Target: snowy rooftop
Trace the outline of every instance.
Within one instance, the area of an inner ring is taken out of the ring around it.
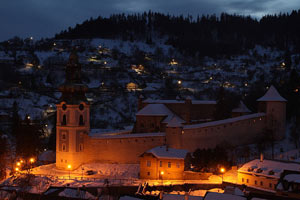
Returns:
[[[238,171],[239,172],[253,173],[255,174],[267,176],[267,177],[280,178],[281,173],[285,170],[298,171],[300,172],[300,164],[296,163],[289,162],[285,162],[272,160],[263,160],[261,163],[259,159],[255,159],[243,165]]]
[[[179,100],[156,100],[148,98],[149,99],[147,99],[143,101],[144,103],[159,104],[165,104],[180,103],[185,103],[185,101]],[[212,101],[200,100],[192,100],[192,104],[216,104],[216,101]]]
[[[183,159],[187,156],[185,155],[189,152],[186,150],[180,149],[168,148],[165,146],[160,146],[156,147],[147,151],[147,153],[152,153],[155,157],[159,158],[168,159]]]
[[[259,101],[279,101],[286,102],[287,100],[282,97],[273,85],[272,85],[269,90],[268,90],[264,96],[256,100]]]
[[[54,152],[50,150],[49,151],[45,151],[41,153],[38,157],[38,160],[43,161],[55,162],[55,158],[56,156]]]
[[[263,117],[265,116],[265,113],[256,113],[254,114],[245,115],[241,116],[232,118],[221,120],[209,122],[205,123],[189,125],[185,125],[184,128],[185,129],[189,129],[200,128],[204,127],[215,126],[229,123],[233,123],[239,121],[246,120],[254,118]]]
[[[285,176],[284,179],[285,180],[289,182],[300,183],[300,174],[289,174]]]
[[[182,121],[180,121],[177,117],[173,117],[167,125],[167,127],[182,127],[183,125],[182,126]]]
[[[166,116],[166,117],[163,121],[163,123],[168,123],[170,122],[172,118],[176,118],[178,122],[182,123],[186,122],[180,118],[180,117],[176,115],[163,104],[149,104],[147,105],[139,111],[138,111],[136,115],[139,116]]]
[[[247,198],[235,195],[229,194],[220,193],[212,192],[207,192],[204,198],[204,200],[246,200]]]
[[[237,108],[235,108],[231,111],[235,113],[237,112],[240,113],[251,113],[251,112],[247,107],[241,100],[240,103]]]
[[[165,136],[165,133],[163,132],[160,132],[156,133],[142,133],[120,134],[114,134],[110,133],[106,134],[107,133],[102,133],[96,134],[98,133],[92,134],[89,135],[94,138],[105,139],[111,139],[128,138],[145,137],[160,137]]]

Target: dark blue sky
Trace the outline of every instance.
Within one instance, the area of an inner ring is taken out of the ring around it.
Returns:
[[[282,12],[289,12],[294,9],[300,9],[300,0],[0,0],[0,41],[6,40],[15,36],[26,37],[32,36],[37,39],[41,37],[51,37],[58,32],[92,17],[105,16],[115,13],[128,13],[141,12],[150,10],[177,15],[182,14],[186,15],[191,14],[194,16],[205,14],[219,14],[222,12],[242,14],[247,15],[251,15],[258,18],[266,14],[272,14]]]

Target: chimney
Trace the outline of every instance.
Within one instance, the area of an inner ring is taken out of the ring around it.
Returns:
[[[263,153],[261,153],[260,156],[260,162],[263,162],[264,158]]]

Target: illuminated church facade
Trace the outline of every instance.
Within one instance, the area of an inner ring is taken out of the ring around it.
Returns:
[[[78,60],[76,53],[71,53],[66,69],[66,81],[59,89],[62,93],[60,101],[57,105],[56,140],[56,167],[62,169],[67,169],[69,164],[74,169],[78,168],[82,164],[94,162],[113,163],[138,163],[141,155],[152,148],[164,145],[176,149],[185,149],[192,152],[199,148],[212,148],[223,142],[227,142],[234,146],[239,145],[252,143],[267,129],[272,130],[275,138],[279,140],[283,138],[285,134],[285,113],[286,101],[277,91],[272,85],[265,95],[257,100],[259,103],[259,112],[250,114],[244,105],[237,109],[233,117],[224,120],[212,121],[208,121],[212,116],[216,103],[215,101],[203,101],[187,99],[183,101],[177,100],[155,100],[139,98],[138,109],[136,116],[136,122],[132,131],[126,131],[110,133],[91,133],[90,128],[90,105],[85,95],[88,88],[81,82],[81,66]]]

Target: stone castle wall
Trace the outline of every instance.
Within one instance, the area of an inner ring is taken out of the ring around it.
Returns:
[[[84,148],[85,156],[83,162],[85,163],[97,161],[101,162],[112,163],[139,163],[139,156],[141,155],[146,151],[157,146],[165,145],[165,133],[158,133],[148,134],[146,133],[141,136],[143,134],[129,134],[109,137],[105,137],[99,138],[86,136],[85,141],[85,150]]]
[[[266,126],[266,116],[262,112],[257,114],[247,115],[240,117],[223,120],[212,122],[205,123],[197,125],[188,125],[183,127],[181,135],[182,140],[181,143],[181,148],[189,150],[191,152],[195,151],[198,148],[214,148],[215,146],[224,142],[228,143],[234,146],[244,144],[248,144],[254,142],[257,137],[262,133]]]
[[[169,145],[176,148],[186,149],[192,152],[199,148],[212,148],[225,141],[233,145],[247,144],[253,142],[257,136],[262,133],[266,125],[266,119],[265,114],[261,113],[246,116],[242,116],[247,119],[236,120],[234,117],[228,120],[222,120],[212,123],[213,122],[194,125],[185,126],[181,129],[180,138],[176,135],[171,135],[172,139]],[[143,134],[130,134],[102,137],[97,138],[97,137],[86,136],[84,139],[84,153],[82,158],[78,157],[78,159],[82,159],[82,163],[96,162],[117,163],[139,163],[139,156],[146,151],[157,146],[165,145],[167,139],[164,133],[145,133]]]

